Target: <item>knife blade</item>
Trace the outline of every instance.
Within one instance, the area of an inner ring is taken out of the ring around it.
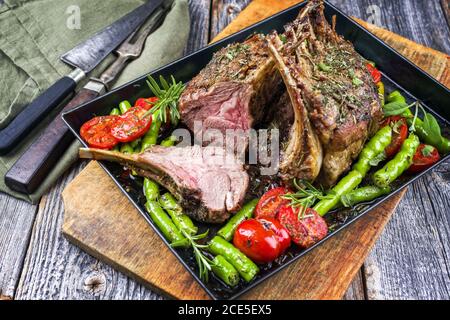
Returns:
[[[33,193],[52,169],[61,156],[74,139],[69,129],[64,123],[61,117],[62,113],[91,100],[104,93],[114,81],[121,72],[127,61],[138,58],[143,49],[147,36],[156,30],[162,23],[165,17],[173,4],[173,0],[165,0],[161,7],[157,8],[152,16],[137,30],[132,33],[124,43],[115,51],[117,58],[98,79],[91,79],[64,108],[60,113],[22,155],[5,175],[5,182],[7,186],[13,190],[28,194]]]
[[[7,127],[0,131],[0,155],[5,154],[12,150],[29,131],[52,110],[60,104],[65,99],[72,94],[78,83],[110,53],[116,48],[154,12],[165,0],[150,0],[99,32],[84,42],[69,51],[61,57],[61,60],[75,68],[70,74],[57,81],[30,104],[23,109],[10,123]]]

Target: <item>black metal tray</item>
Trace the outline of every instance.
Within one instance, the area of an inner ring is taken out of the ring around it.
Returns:
[[[325,2],[325,14],[329,22],[334,14],[337,18],[336,31],[354,44],[357,51],[366,58],[375,62],[383,74],[383,81],[387,90],[400,89],[409,101],[420,100],[428,111],[434,114],[440,123],[444,136],[450,136],[450,91],[445,87],[376,37],[360,26],[332,5]],[[300,250],[293,246],[282,259],[262,269],[257,278],[250,283],[241,282],[237,288],[228,288],[219,280],[212,276],[207,284],[203,282],[197,276],[198,270],[191,250],[172,249],[146,213],[140,180],[123,176],[123,167],[112,163],[102,163],[102,166],[122,191],[185,267],[213,299],[234,299],[263,281],[333,236],[372,209],[430,170],[414,176],[405,175],[393,186],[394,190],[391,194],[366,204],[361,204],[352,209],[337,210],[328,214],[328,222],[334,224],[335,228],[326,238],[307,250]],[[242,41],[254,32],[267,33],[274,29],[281,31],[287,22],[294,20],[300,9],[307,3],[303,2],[252,26],[159,69],[150,74],[154,76],[162,75],[166,77],[172,75],[179,81],[187,82],[201,70],[210,60],[214,52],[232,42]],[[139,97],[149,96],[150,92],[145,82],[145,75],[99,98],[63,114],[63,119],[78,139],[84,144],[79,135],[79,130],[82,124],[94,116],[108,114],[113,106],[117,106],[123,100],[135,101]],[[200,230],[209,228],[212,236],[219,227],[210,225],[199,224]],[[433,168],[450,157],[447,155]]]

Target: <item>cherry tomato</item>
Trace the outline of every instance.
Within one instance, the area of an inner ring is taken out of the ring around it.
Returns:
[[[421,172],[427,169],[440,160],[440,156],[438,151],[435,147],[428,145],[424,144],[420,144],[413,158],[413,163],[407,171],[411,173],[416,173]]]
[[[381,81],[381,76],[382,76],[379,70],[375,67],[369,63],[367,63],[366,66],[370,73],[375,83],[377,83]]]
[[[234,235],[233,242],[236,247],[253,261],[257,263],[269,263],[279,257],[290,245],[291,240],[287,230],[275,219],[267,218],[263,218],[259,219],[249,219],[242,222],[238,227]]]
[[[290,192],[289,188],[281,187],[271,189],[264,194],[259,201],[255,209],[255,218],[276,218],[277,215],[281,207],[289,204],[289,200],[281,198],[284,195]]]
[[[390,116],[384,120],[382,127],[389,125],[393,128],[393,134],[391,143],[385,150],[386,157],[389,159],[394,157],[400,149],[404,141],[408,136],[408,128],[406,118],[399,116]]]
[[[325,237],[328,232],[328,227],[325,221],[316,211],[311,208],[307,209],[303,217],[299,217],[299,212],[300,208],[294,208],[290,206],[283,206],[279,212],[278,219],[283,226],[287,229],[291,237],[292,241],[302,248],[307,248],[313,245]]]
[[[154,97],[150,97],[152,98],[139,98],[135,103],[134,107],[141,107],[147,110],[151,109],[156,102],[157,102],[158,98]]]
[[[80,134],[83,139],[87,142],[89,146],[93,148],[106,149],[110,149],[117,145],[118,141],[115,137],[111,135],[111,129],[116,123],[118,119],[118,116],[98,116],[84,123],[80,129]]]
[[[147,110],[143,107],[137,107],[130,108],[127,112],[126,111],[123,115],[119,116],[117,121],[111,129],[111,135],[121,142],[126,143],[137,139],[145,134],[149,130],[152,120],[151,116],[144,116],[144,114]]]

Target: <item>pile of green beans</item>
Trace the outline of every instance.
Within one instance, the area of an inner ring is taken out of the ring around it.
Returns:
[[[314,206],[314,210],[320,215],[323,216],[340,203],[342,196],[350,192],[358,186],[370,169],[372,160],[379,156],[391,142],[392,138],[392,130],[388,125],[379,130],[366,144],[360,154],[357,163],[354,165],[352,170],[333,187],[326,197],[320,201]]]

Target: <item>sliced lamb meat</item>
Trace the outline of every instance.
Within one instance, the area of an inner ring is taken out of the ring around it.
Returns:
[[[198,136],[200,133],[194,125],[194,121],[202,121],[202,130],[218,129],[225,135],[227,129],[247,131],[260,121],[264,114],[266,104],[274,97],[274,93],[282,84],[281,78],[269,56],[265,39],[263,35],[254,35],[242,43],[232,44],[218,51],[203,70],[189,82],[180,99],[181,120]]]
[[[275,33],[269,36],[269,47],[288,90],[295,113],[295,120],[289,142],[292,147],[285,150],[285,157],[305,163],[305,156],[316,160],[314,169],[319,165],[320,154],[316,134],[323,148],[323,159],[318,182],[327,187],[335,184],[341,174],[347,170],[362,148],[367,138],[377,130],[378,121],[382,115],[380,102],[375,84],[365,65],[366,61],[357,53],[350,42],[346,41],[334,31],[325,19],[323,1],[312,0],[301,12],[298,18],[286,27],[286,31],[280,37]],[[285,165],[293,167],[282,170],[296,175],[295,161],[288,161]],[[318,172],[311,169],[308,173],[313,177]],[[308,137],[300,139],[302,133]],[[295,139],[303,143],[296,144]],[[306,114],[310,121],[306,120]],[[309,121],[312,127],[308,126]]]
[[[241,163],[234,156],[227,153],[222,148],[210,147],[203,148],[198,146],[188,147],[170,147],[152,146],[143,153],[129,155],[118,152],[95,149],[80,149],[80,158],[85,158],[111,161],[120,163],[135,170],[139,175],[153,179],[165,187],[178,199],[188,215],[199,221],[211,223],[221,223],[227,220],[232,212],[236,212],[241,206],[248,188],[249,178]]]

